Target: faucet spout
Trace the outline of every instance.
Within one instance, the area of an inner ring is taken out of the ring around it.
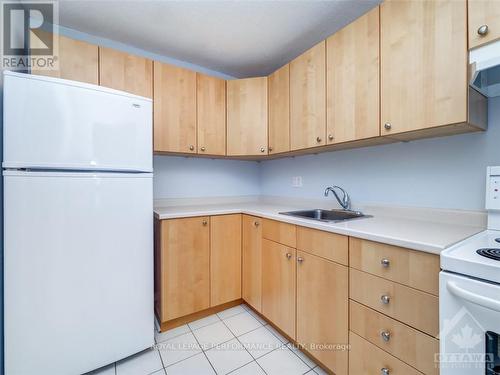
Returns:
[[[326,188],[324,194],[326,198],[331,191],[341,207],[345,210],[350,210],[351,208],[351,201],[349,196],[347,192],[342,188],[338,186],[334,185],[335,186],[328,187]],[[343,195],[339,197],[339,193],[336,191],[341,191],[339,192]]]

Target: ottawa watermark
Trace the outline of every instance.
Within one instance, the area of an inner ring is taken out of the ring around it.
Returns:
[[[1,35],[1,57],[0,64],[3,69],[28,71],[33,70],[59,70],[58,53],[59,48],[57,27],[58,19],[58,3],[54,1],[0,1],[1,7],[0,17],[2,25],[0,29]]]

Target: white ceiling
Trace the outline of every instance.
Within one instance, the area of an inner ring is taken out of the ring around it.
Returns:
[[[127,1],[59,0],[59,16],[61,25],[85,33],[119,42],[157,54],[184,61],[236,77],[266,75],[289,61],[378,4],[380,0],[301,0],[205,1],[131,0]]]

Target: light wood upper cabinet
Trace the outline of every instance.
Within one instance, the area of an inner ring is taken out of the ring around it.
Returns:
[[[99,84],[99,57],[98,46],[81,41],[65,37],[66,36],[57,35],[59,46],[58,60],[59,66],[59,70],[32,70],[33,74],[66,79],[93,84]]]
[[[205,309],[210,307],[210,247],[209,217],[197,217],[192,218],[163,220],[156,227],[160,232],[155,251],[156,256],[155,263],[159,265],[160,276],[156,275],[157,282],[155,294],[158,298],[155,302],[157,311],[160,315],[161,323]]]
[[[241,298],[241,214],[228,215],[212,216],[210,219],[210,275],[211,291],[210,296],[211,306],[215,306]]]
[[[291,150],[296,150],[325,145],[326,127],[326,69],[325,42],[323,41],[293,60],[290,64],[290,128]]]
[[[242,222],[242,256],[243,268],[242,277],[242,296],[245,301],[258,311],[262,313],[262,224],[262,219],[258,217],[243,215]]]
[[[290,151],[290,114],[289,95],[290,91],[289,70],[289,65],[287,64],[273,73],[268,77],[269,93],[269,154],[285,152]]]
[[[295,339],[296,276],[296,250],[269,240],[263,238],[262,243],[262,314],[282,330],[286,334],[291,338]]]
[[[161,152],[196,153],[197,146],[196,139],[196,73],[190,70],[154,61],[154,152]]]
[[[381,135],[387,135],[457,123],[467,122],[467,45],[466,2],[458,0],[426,1],[404,1],[386,0],[381,5]]]
[[[100,85],[128,92],[137,95],[145,97],[152,98],[153,84],[153,61],[142,57],[133,55],[112,49],[103,47],[99,47],[99,71]]]
[[[379,116],[379,8],[376,7],[327,39],[327,143],[331,144],[375,137],[380,135]]]
[[[469,40],[469,48],[474,48],[479,46],[496,40],[500,38],[500,1],[496,0],[468,0]]]
[[[344,266],[310,254],[297,251],[297,342],[303,345],[307,348],[311,348],[311,344],[325,343],[343,345],[348,344],[348,280],[348,267]],[[321,349],[315,350],[311,349],[307,350],[337,375],[348,374],[348,353],[347,348],[343,350],[327,350]]]
[[[268,115],[267,92],[267,77],[258,77],[245,79],[231,80],[227,81],[227,155],[236,156],[266,155],[268,146],[267,139]]]
[[[198,153],[212,155],[226,155],[226,84],[225,80],[197,73],[197,133]]]

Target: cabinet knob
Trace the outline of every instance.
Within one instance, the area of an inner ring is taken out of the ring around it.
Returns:
[[[382,295],[380,299],[383,304],[389,304],[390,302],[390,296],[388,295]]]
[[[189,150],[193,151],[194,149],[194,145],[190,145],[189,148]]]
[[[201,147],[200,149],[203,153],[206,149],[205,147]]]
[[[390,260],[386,258],[382,258],[384,259],[381,259],[381,263],[382,267],[387,268],[390,266]]]
[[[291,259],[292,255],[291,253],[286,253],[286,257],[288,260]]]
[[[384,125],[384,127],[386,130],[390,130],[392,127],[392,125],[388,122],[387,121]]]
[[[203,220],[202,223],[203,226],[206,226],[208,224],[207,220]]]
[[[301,263],[305,260],[301,257],[298,257],[297,260],[297,262]]]
[[[317,137],[316,139],[317,143],[321,143],[322,139],[321,137]]]
[[[268,148],[269,152],[272,152],[274,150],[272,149],[274,148],[270,147]]]
[[[380,335],[384,342],[388,342],[390,340],[391,334],[389,331],[382,331],[380,334]]]
[[[390,372],[389,368],[383,367],[385,368],[381,368],[380,374],[383,375],[389,375],[390,373]]]
[[[480,36],[484,36],[488,34],[489,29],[488,25],[484,24],[486,25],[482,25],[478,28],[477,32]]]
[[[258,227],[260,224],[258,221],[255,221],[254,224],[254,226]]]
[[[265,148],[263,147],[261,147],[260,152],[263,153],[265,152]]]
[[[331,133],[330,135],[329,133],[328,138],[330,141],[334,140],[334,137]]]

